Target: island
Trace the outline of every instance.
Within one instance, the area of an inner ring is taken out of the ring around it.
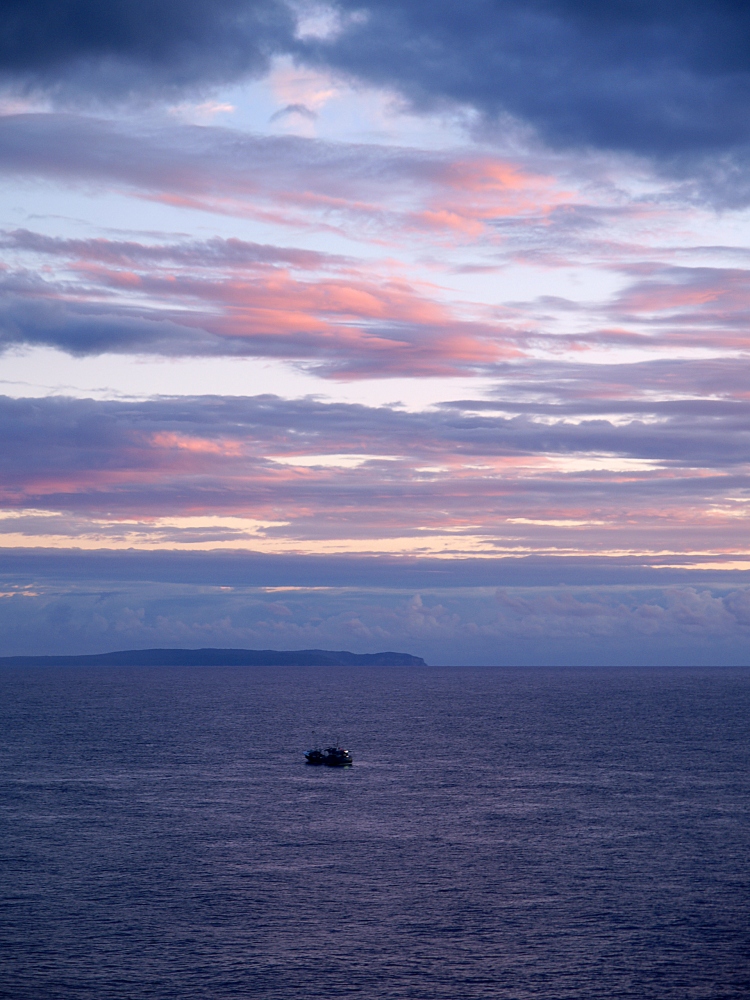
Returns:
[[[0,666],[238,666],[427,666],[423,658],[393,651],[363,654],[357,654],[347,651],[335,651],[312,649],[294,651],[210,648],[192,649],[157,648],[128,650],[97,654],[69,655],[17,656],[0,657]]]

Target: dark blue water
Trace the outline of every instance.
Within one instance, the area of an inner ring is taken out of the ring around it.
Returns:
[[[425,998],[712,1000],[750,997],[750,670],[730,669],[199,669],[75,669],[0,671],[1,761],[0,996],[14,999],[245,998]],[[312,731],[344,741],[356,758],[351,770],[306,767],[302,760]]]

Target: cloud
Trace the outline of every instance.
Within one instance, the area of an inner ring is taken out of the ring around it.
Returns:
[[[665,209],[610,191],[592,191],[589,204],[531,165],[486,155],[353,145],[287,137],[258,137],[223,129],[176,126],[143,129],[77,116],[37,114],[0,118],[0,161],[6,173],[126,188],[137,197],[351,239],[359,244],[357,257],[235,239],[173,240],[66,239],[18,229],[2,234],[1,243],[20,263],[2,275],[1,337],[4,344],[45,344],[78,354],[107,352],[271,357],[297,360],[330,377],[376,377],[489,372],[505,360],[542,351],[617,348],[672,351],[678,348],[745,349],[747,270],[739,266],[697,267],[674,262],[702,248],[650,246],[655,224],[670,232],[676,221]],[[504,272],[520,264],[534,267],[543,282],[551,269],[580,266],[627,284],[601,302],[542,294],[533,302],[466,301],[450,289],[455,275],[483,269],[498,274],[499,287],[512,290]],[[702,250],[718,258],[726,252],[720,247]]]
[[[236,239],[65,239],[17,228],[0,236],[9,261],[0,279],[0,344],[52,345],[80,356],[110,351],[175,356],[244,356],[282,358],[300,362],[326,377],[440,376],[493,371],[504,361],[536,353],[610,348],[670,352],[684,348],[745,350],[747,271],[734,251],[732,266],[690,266],[682,260],[702,253],[675,233],[679,246],[652,246],[655,227],[668,235],[685,222],[663,207],[606,187],[600,177],[587,188],[587,201],[530,161],[506,159],[472,151],[435,151],[249,135],[222,128],[117,123],[71,115],[39,114],[0,117],[0,168],[8,174],[126,191],[137,198],[228,215],[349,243],[347,255]],[[544,282],[557,292],[560,280],[549,273],[573,266],[617,289],[599,302],[543,293]],[[501,300],[516,290],[508,272],[519,266],[534,268],[541,294],[532,302]],[[478,281],[476,302],[457,292],[455,279],[474,270],[497,274],[497,302]],[[707,248],[702,255],[723,260],[732,248]]]
[[[517,362],[496,371],[500,382],[492,400],[456,401],[458,409],[495,410],[567,415],[622,414],[639,414],[660,417],[671,412],[676,417],[685,414],[712,416],[720,410],[726,414],[747,401],[748,358],[737,357],[679,358],[660,358],[632,363],[608,363],[562,362],[542,360]]]
[[[0,539],[5,547],[24,545],[130,548],[236,549],[268,553],[381,553],[484,558],[567,555],[635,556],[653,566],[735,568],[750,565],[750,474],[747,467],[750,403],[731,400],[678,405],[631,401],[632,412],[570,420],[573,399],[557,413],[550,404],[515,416],[489,412],[471,401],[424,412],[268,396],[246,397],[192,397],[124,402],[63,399],[0,400],[0,428],[3,438]],[[601,412],[615,403],[599,402]]]
[[[499,218],[508,216],[540,218],[570,197],[549,177],[522,162],[471,151],[436,151],[371,144],[337,142],[291,136],[262,136],[219,127],[181,125],[171,122],[139,125],[71,114],[36,113],[0,116],[0,172],[11,175],[126,188],[143,197],[174,205],[331,232],[341,232],[359,241],[399,245],[405,235],[420,235],[428,239],[473,240]]]
[[[519,587],[496,591],[493,587],[413,588],[403,582],[393,587],[373,587],[361,579],[348,587],[239,585],[133,580],[118,576],[92,576],[83,583],[61,564],[65,582],[55,581],[36,571],[34,588],[6,584],[0,596],[0,626],[4,639],[3,654],[93,652],[122,648],[221,646],[267,648],[346,648],[363,652],[384,648],[404,649],[424,656],[431,664],[470,664],[661,663],[744,663],[750,638],[745,609],[750,591],[736,585],[611,587]]]
[[[77,258],[74,267],[82,279],[73,295],[70,282],[49,281],[21,272],[0,274],[0,346],[29,345],[53,346],[79,356],[109,352],[187,356],[273,357],[307,361],[319,374],[331,377],[384,377],[390,375],[445,375],[481,368],[520,353],[514,332],[498,324],[465,320],[427,294],[428,290],[396,277],[380,280],[350,271],[335,276],[299,279],[281,268],[262,267],[253,262],[231,277],[209,273],[210,261],[181,275],[154,267],[157,256],[145,247],[136,267],[113,266],[103,258],[116,256],[117,248],[108,253],[105,241],[95,241],[90,260]],[[128,250],[132,263],[137,255],[131,245]]]
[[[263,588],[275,594],[301,589],[366,587],[423,592],[480,588],[495,601],[499,588],[548,588],[552,579],[557,588],[673,588],[719,584],[730,592],[750,585],[750,570],[723,570],[654,566],[658,560],[638,555],[618,556],[593,555],[500,557],[490,560],[482,558],[436,558],[381,554],[375,556],[271,554],[232,551],[114,550],[47,549],[37,548],[4,548],[0,571],[3,589],[11,591],[73,587],[89,591],[93,583],[107,581],[112,587],[139,582],[237,588]]]
[[[4,30],[0,44],[0,73],[9,81],[75,95],[104,97],[191,89],[265,72],[273,53],[288,50],[293,43],[296,21],[286,4],[268,0],[111,0],[105,5],[92,0],[8,0],[3,5]]]
[[[698,345],[711,344],[714,348],[745,351],[748,345],[747,330],[750,317],[750,271],[744,268],[672,266],[654,263],[624,267],[622,271],[633,274],[637,279],[624,289],[608,307],[610,317],[620,323],[638,322],[641,328],[648,327],[667,342],[684,345]]]
[[[273,114],[269,120],[274,122],[290,115],[299,115],[313,121],[317,119],[318,114],[305,105],[300,103],[291,103]]]
[[[750,92],[750,59],[743,41],[750,27],[750,15],[743,4],[686,2],[582,3],[571,0],[483,0],[457,5],[449,0],[376,0],[340,0],[336,7],[345,12],[359,11],[359,20],[346,22],[334,38],[308,42],[309,57],[380,86],[399,89],[418,107],[435,107],[443,100],[471,106],[491,120],[509,114],[533,126],[546,141],[566,147],[615,149],[664,159],[745,148],[750,136],[745,110]]]
[[[679,169],[679,162],[719,154],[744,153],[750,139],[750,128],[745,111],[750,93],[750,61],[745,43],[750,17],[745,5],[723,0],[707,5],[699,1],[584,3],[565,0],[476,0],[458,5],[448,0],[337,0],[324,10],[325,30],[311,27],[321,5],[287,4],[273,0],[114,0],[104,7],[93,0],[16,0],[5,4],[0,65],[7,81],[54,90],[101,95],[192,89],[263,73],[273,55],[280,54],[403,94],[419,110],[450,104],[473,108],[489,122],[511,117],[535,129],[545,141],[563,147],[612,149],[654,157]],[[733,172],[728,160],[722,173]]]
[[[346,257],[311,250],[260,244],[234,238],[225,239],[216,237],[204,240],[195,240],[169,244],[146,244],[133,241],[113,240],[101,238],[83,239],[53,237],[21,229],[0,233],[0,246],[4,248],[72,259],[80,261],[95,261],[111,265],[144,267],[156,264],[188,264],[199,265],[203,268],[260,268],[284,265],[301,270],[314,270],[351,263]]]

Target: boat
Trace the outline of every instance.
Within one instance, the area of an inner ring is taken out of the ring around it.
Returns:
[[[339,746],[332,746],[323,750],[319,748],[314,748],[305,752],[305,759],[307,764],[316,765],[324,765],[336,767],[349,766],[353,764],[353,759],[349,751]]]

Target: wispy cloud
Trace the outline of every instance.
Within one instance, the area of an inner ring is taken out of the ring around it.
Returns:
[[[457,150],[451,153],[286,136],[254,135],[216,126],[210,128],[163,122],[150,127],[68,114],[33,114],[0,117],[0,169],[4,172],[107,185],[125,185],[133,193],[177,206],[271,221],[279,225],[332,229],[360,241],[376,240],[387,245],[407,234],[443,234],[445,239],[471,238],[482,232],[489,221],[506,216],[537,216],[572,198],[550,178],[506,157]]]

